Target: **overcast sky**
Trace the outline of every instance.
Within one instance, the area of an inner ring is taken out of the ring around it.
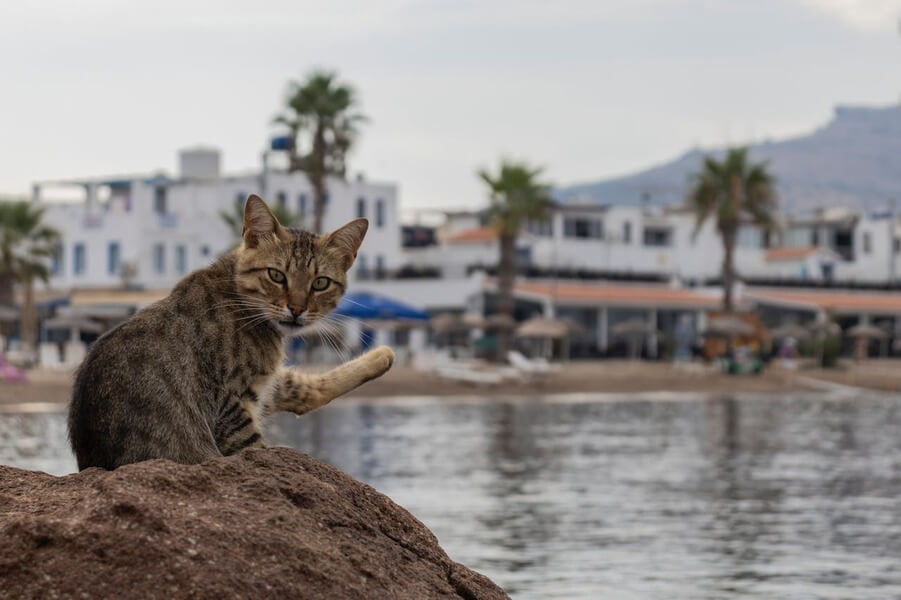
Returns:
[[[0,193],[27,193],[33,180],[175,169],[176,148],[200,144],[221,147],[226,171],[256,168],[288,81],[319,65],[335,69],[357,87],[369,123],[350,164],[370,178],[398,182],[404,208],[475,206],[485,198],[473,171],[506,155],[546,166],[548,177],[557,184],[577,183],[637,170],[668,159],[688,148],[788,136],[825,124],[835,103],[887,105],[901,98],[901,39],[898,34],[901,0],[623,0],[619,1],[463,0],[300,1],[46,0],[39,2],[5,2],[0,5]]]

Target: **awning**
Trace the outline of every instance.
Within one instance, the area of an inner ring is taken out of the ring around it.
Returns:
[[[340,302],[334,314],[365,320],[411,320],[424,321],[428,320],[427,312],[388,297],[366,292],[357,292],[345,295]]]

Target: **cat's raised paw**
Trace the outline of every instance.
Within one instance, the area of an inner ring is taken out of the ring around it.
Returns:
[[[364,356],[371,367],[373,371],[372,378],[378,377],[382,375],[390,369],[395,359],[395,353],[389,346],[380,346],[368,352]]]

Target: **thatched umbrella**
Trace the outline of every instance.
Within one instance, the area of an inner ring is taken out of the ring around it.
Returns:
[[[516,323],[514,319],[508,315],[499,313],[488,316],[485,320],[485,330],[512,330],[516,327]]]
[[[736,316],[729,315],[711,318],[709,322],[705,333],[718,334],[730,337],[741,335],[753,335],[756,329],[748,322]]]
[[[811,335],[811,331],[807,328],[795,323],[787,323],[770,330],[770,334],[773,339],[779,339],[794,338],[798,340],[807,338]]]
[[[552,354],[552,346],[554,340],[564,340],[573,332],[573,327],[571,322],[553,318],[538,316],[530,319],[524,322],[516,328],[515,336],[519,338],[529,338],[543,341],[546,355]]]
[[[830,321],[817,321],[807,326],[808,328],[813,334],[820,335],[836,335],[841,333],[841,328],[837,323]]]
[[[649,322],[639,317],[634,317],[613,325],[610,332],[617,337],[622,337],[627,339],[629,357],[634,360],[638,358],[642,344],[647,336],[651,334],[654,330]]]
[[[463,325],[471,329],[484,329],[486,325],[486,321],[485,318],[478,314],[472,313],[467,313],[462,316],[461,320]]]
[[[439,335],[445,335],[463,331],[467,328],[458,316],[451,313],[442,313],[429,319],[428,324],[429,328],[435,333]]]
[[[888,333],[874,325],[865,323],[854,326],[848,329],[846,333],[849,336],[855,338],[874,339],[878,339],[880,340],[888,338]]]
[[[867,323],[863,323],[852,327],[845,331],[847,335],[855,339],[855,360],[862,361],[868,357],[868,347],[870,339],[885,340],[890,336],[884,330],[874,325]]]
[[[568,336],[571,331],[571,325],[567,322],[556,319],[544,317],[534,317],[524,322],[516,328],[516,337],[525,338],[560,339]]]

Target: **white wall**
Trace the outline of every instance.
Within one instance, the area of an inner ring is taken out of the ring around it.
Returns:
[[[157,214],[153,208],[156,183],[134,179],[128,191],[107,204],[69,203],[45,203],[47,223],[63,232],[64,267],[61,273],[51,278],[51,286],[57,288],[118,286],[121,282],[120,274],[109,274],[107,266],[109,241],[120,241],[122,262],[133,261],[139,266],[135,283],[151,289],[172,287],[183,275],[176,270],[176,247],[185,246],[187,256],[187,272],[206,266],[231,247],[234,241],[220,216],[220,211],[232,211],[236,203],[260,189],[259,176],[248,175],[207,180],[170,182],[166,187],[166,215]],[[356,269],[362,260],[367,262],[369,270],[374,270],[380,256],[387,271],[403,265],[396,185],[331,179],[329,183],[329,199],[324,216],[324,229],[331,231],[357,217],[357,198],[363,198],[370,226],[358,256]],[[268,202],[275,205],[280,191],[286,195],[288,210],[297,214],[300,194],[307,194],[307,222],[312,216],[313,193],[304,174],[271,173],[266,183]],[[86,272],[80,276],[73,273],[73,249],[76,242],[86,243]],[[154,259],[154,248],[158,243],[164,245],[165,271],[158,273]],[[376,220],[376,203],[379,199],[384,204],[383,221],[380,226]]]

